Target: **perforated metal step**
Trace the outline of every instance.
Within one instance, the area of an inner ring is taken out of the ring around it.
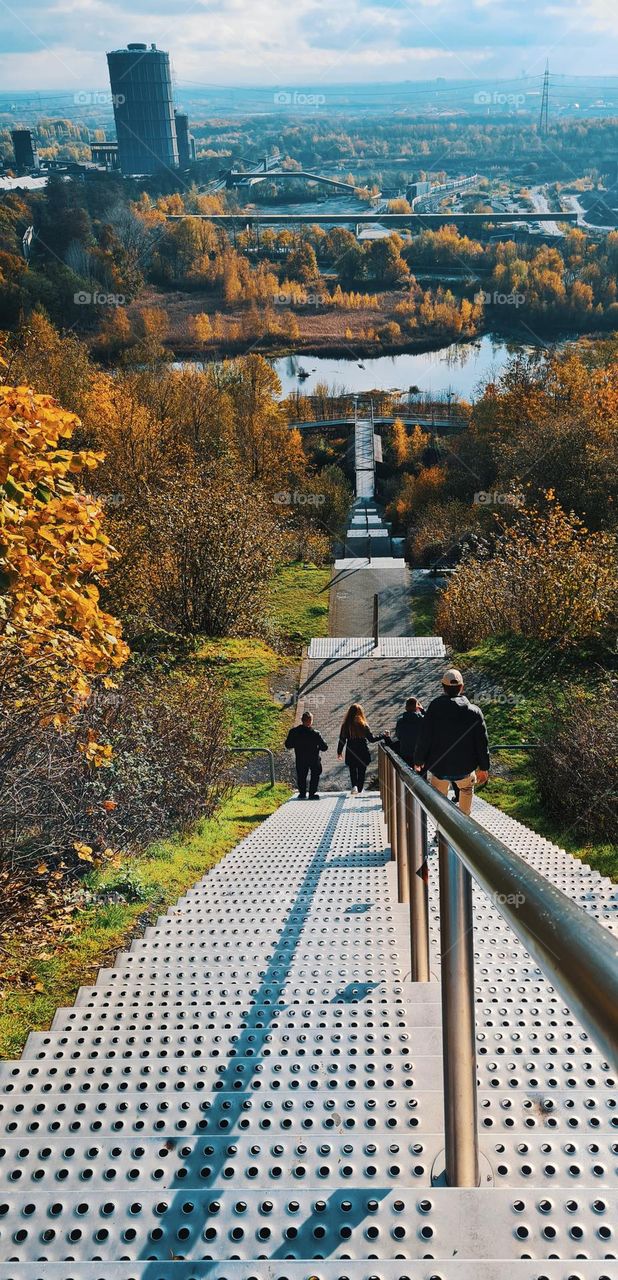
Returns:
[[[266,1261],[186,1262],[176,1259],[172,1262],[79,1263],[79,1280],[168,1280],[172,1274],[175,1280],[505,1280],[504,1261],[477,1261],[472,1263],[455,1259],[441,1260],[438,1269],[433,1261],[407,1261],[402,1269],[401,1262],[369,1261],[323,1261],[308,1263],[289,1261]],[[508,1266],[508,1280],[618,1280],[618,1264],[608,1261],[599,1266],[599,1262],[581,1261],[575,1263],[553,1260],[538,1262],[512,1259]],[[72,1263],[19,1264],[0,1264],[0,1280],[76,1280],[76,1267]]]
[[[455,1254],[543,1259],[580,1252],[598,1260],[615,1257],[618,1205],[617,1195],[600,1190],[559,1189],[551,1195],[511,1190],[435,1188],[429,1191],[354,1188],[325,1191],[270,1187],[238,1193],[223,1187],[208,1191],[181,1188],[167,1192],[86,1189],[77,1193],[56,1189],[54,1193],[7,1193],[0,1205],[0,1248],[7,1261],[92,1260],[103,1253],[115,1258],[160,1260],[229,1257],[241,1259],[267,1258],[306,1259],[378,1257],[384,1259],[452,1259]]]
[[[168,1093],[145,1090],[141,1092],[80,1093],[62,1096],[17,1092],[0,1100],[0,1132],[8,1137],[36,1134],[135,1133],[145,1135],[194,1133],[222,1134],[307,1133],[436,1133],[443,1127],[443,1093],[436,1091],[351,1091],[345,1095],[303,1090],[279,1097],[223,1091],[211,1094],[200,1091]],[[481,1133],[567,1135],[581,1141],[598,1142],[604,1137],[618,1136],[618,1114],[616,1096],[594,1091],[504,1091],[480,1089],[478,1096]]]
[[[323,660],[371,658],[397,659],[412,658],[441,658],[445,656],[445,646],[440,637],[407,637],[381,637],[377,651],[373,639],[344,637],[340,638],[325,637],[312,640],[308,652],[308,658]]]
[[[0,1139],[0,1193],[16,1190],[48,1191],[57,1188],[77,1192],[88,1185],[103,1182],[116,1191],[231,1186],[238,1192],[265,1185],[338,1188],[365,1183],[383,1187],[432,1187],[432,1169],[444,1147],[444,1135],[440,1133],[401,1139],[388,1135],[347,1137],[301,1135],[210,1137],[195,1135],[171,1138],[123,1136],[55,1138],[41,1137]],[[503,1139],[482,1139],[486,1183],[518,1187],[540,1176],[560,1187],[582,1185],[610,1189],[616,1177],[616,1146],[606,1139],[591,1144],[512,1133]]]

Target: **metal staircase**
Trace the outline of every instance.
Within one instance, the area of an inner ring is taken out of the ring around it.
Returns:
[[[608,1066],[484,893],[474,896],[481,1186],[467,1189],[432,1184],[444,1150],[440,983],[410,981],[409,905],[398,905],[397,881],[377,792],[360,797],[326,796],[319,805],[291,800],[250,835],[89,988],[81,989],[74,1008],[58,1010],[51,1031],[30,1036],[23,1061],[0,1066],[0,1280],[59,1280],[200,1277],[324,1277],[495,1280],[499,1277],[616,1278],[615,1080]],[[611,883],[505,818],[507,836],[532,864],[555,873],[585,910],[609,923],[618,907]],[[437,876],[430,872],[431,969],[439,973]],[[495,810],[480,804],[480,818],[491,826]]]

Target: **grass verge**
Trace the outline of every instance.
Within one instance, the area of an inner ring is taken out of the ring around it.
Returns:
[[[210,666],[223,682],[226,709],[227,735],[231,745],[253,745],[276,749],[281,746],[289,725],[289,715],[285,713],[281,704],[273,700],[270,687],[283,666],[282,658],[267,643],[253,638],[245,639],[217,639],[204,641],[198,650],[198,657]]]
[[[412,624],[413,634],[420,637],[427,636],[432,636],[436,635],[435,624],[436,593],[425,591],[413,593],[412,598]]]
[[[81,905],[70,905],[70,930],[59,935],[56,925],[48,930],[44,914],[34,922],[32,932],[26,927],[12,937],[1,940],[2,964],[2,987],[0,991],[0,1057],[16,1057],[21,1053],[29,1031],[48,1028],[57,1007],[72,1004],[79,986],[93,983],[98,968],[111,961],[116,951],[122,948],[199,879],[242,838],[286,799],[290,788],[279,783],[273,790],[263,785],[238,788],[222,806],[217,815],[198,824],[194,832],[182,838],[164,840],[150,847],[141,855],[130,855],[118,865],[91,872],[85,882]]]
[[[331,569],[304,565],[298,562],[281,567],[272,579],[270,592],[269,611],[273,624],[288,646],[298,649],[315,637],[325,636],[328,632],[329,584],[331,577]]]

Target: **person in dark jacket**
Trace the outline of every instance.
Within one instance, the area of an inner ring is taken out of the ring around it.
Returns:
[[[320,775],[322,771],[320,753],[329,749],[319,733],[312,727],[313,717],[310,712],[304,712],[301,718],[301,723],[290,730],[285,743],[287,749],[294,750],[299,794],[299,799],[307,799],[307,780],[309,776],[309,799],[314,800],[320,799],[317,793]]]
[[[405,711],[398,719],[396,725],[394,747],[405,763],[412,767],[414,763],[414,754],[424,714],[424,710],[419,700],[414,697],[409,697],[405,704]]]
[[[337,750],[338,759],[342,759],[345,748],[345,762],[349,769],[352,795],[362,793],[367,769],[371,759],[368,744],[384,740],[384,735],[373,735],[368,725],[363,708],[360,704],[352,704],[347,712],[341,727]]]
[[[479,707],[471,703],[463,693],[464,682],[461,673],[455,669],[448,669],[442,680],[443,693],[431,702],[422,721],[415,749],[415,766],[419,772],[424,767],[430,771],[432,785],[446,797],[452,783],[459,788],[459,808],[466,814],[470,814],[475,783],[483,784],[488,780],[490,764],[487,729],[483,715]]]

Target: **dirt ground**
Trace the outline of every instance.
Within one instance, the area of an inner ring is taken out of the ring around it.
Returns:
[[[401,343],[387,344],[370,340],[365,336],[368,330],[378,330],[389,320],[399,321],[394,309],[403,296],[398,289],[374,294],[375,305],[357,310],[338,310],[316,306],[293,311],[301,332],[298,338],[276,337],[255,341],[250,334],[237,341],[222,339],[207,346],[208,355],[218,349],[240,354],[249,348],[273,353],[280,349],[289,349],[291,341],[296,350],[306,350],[316,354],[336,354],[340,351],[361,355],[387,350],[400,350],[433,345],[419,339],[417,343],[402,335]],[[127,309],[129,317],[136,323],[140,311],[146,308],[156,308],[165,312],[169,326],[166,343],[177,355],[200,358],[205,349],[193,338],[191,320],[197,314],[206,313],[212,318],[218,311],[225,331],[242,322],[249,308],[239,306],[223,312],[221,300],[206,292],[164,291],[147,286]],[[346,337],[346,330],[351,331],[351,336]]]

